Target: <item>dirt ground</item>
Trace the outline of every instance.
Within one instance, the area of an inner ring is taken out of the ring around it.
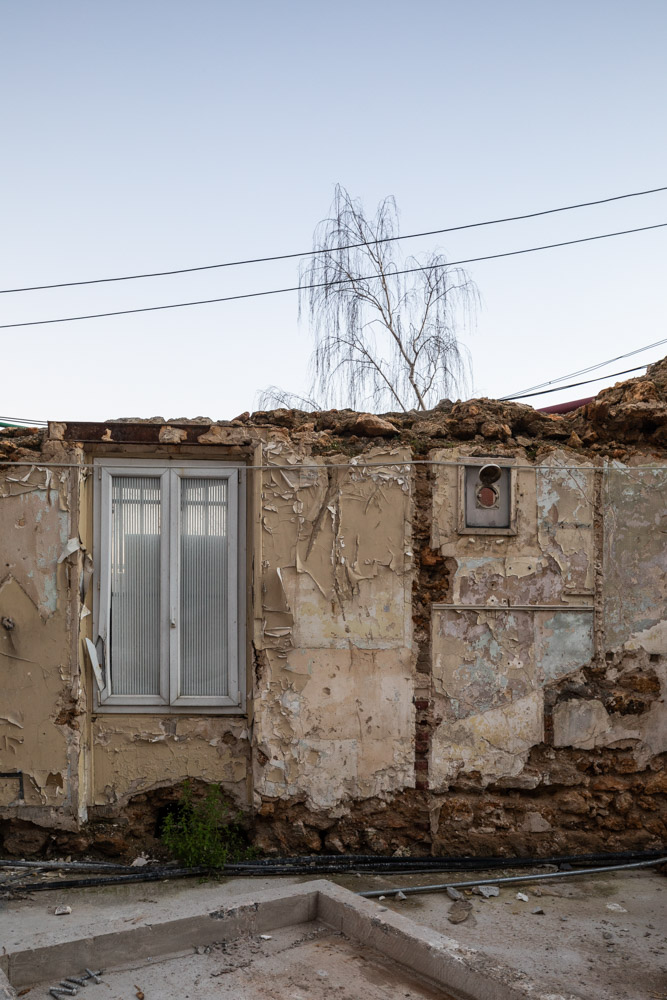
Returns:
[[[667,881],[663,875],[646,870],[564,879],[554,882],[501,888],[499,896],[486,899],[471,893],[472,911],[465,923],[451,924],[447,918],[451,900],[443,893],[414,896],[399,901],[389,895],[378,903],[521,971],[525,980],[544,992],[569,993],[586,1000],[667,1000]],[[210,995],[265,1000],[288,997],[292,1000],[427,998],[441,996],[370,952],[366,953],[326,929],[311,924],[272,933],[269,941],[254,939],[131,972],[116,972],[105,976],[104,1000],[135,1000],[135,984],[148,1000],[158,997],[200,1000]],[[189,880],[36,893],[25,899],[0,901],[0,950],[54,942],[79,929],[109,930],[148,923],[162,915],[180,915],[203,903],[214,905],[250,891],[309,880],[307,878],[235,878],[204,884]],[[332,880],[354,891],[454,880],[443,876],[345,876]],[[54,908],[64,903],[72,907],[71,915],[55,916]],[[101,987],[86,987],[86,1000],[94,1000]],[[46,990],[33,989],[32,996],[46,995]],[[526,894],[528,902],[516,898],[517,891]]]
[[[453,925],[446,918],[452,901],[443,893],[413,896],[399,902],[388,896],[381,904],[458,941],[462,945],[474,947],[516,968],[542,989],[570,993],[591,1000],[667,1000],[667,877],[647,870],[558,880],[501,888],[498,897],[485,898],[471,893],[468,897],[474,906],[467,921]],[[420,885],[431,880],[424,877],[394,878],[389,882],[385,876],[368,880],[378,884],[365,887]],[[352,890],[362,880],[348,877],[343,883]],[[519,892],[528,897],[528,902],[516,898]],[[478,877],[494,877],[489,872]]]

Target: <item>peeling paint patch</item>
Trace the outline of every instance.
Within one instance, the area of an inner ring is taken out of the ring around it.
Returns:
[[[580,749],[592,749],[600,739],[611,730],[610,718],[601,701],[593,700],[572,699],[559,703],[555,708],[553,714],[554,736],[554,747],[570,746]]]
[[[610,647],[620,646],[637,633],[652,629],[664,618],[667,599],[665,584],[667,577],[667,546],[662,522],[665,510],[664,471],[657,470],[635,470],[626,475],[608,471],[604,478],[603,499],[605,508],[604,525],[604,627]]]
[[[535,615],[535,662],[537,683],[544,685],[555,681],[584,665],[592,659],[594,652],[594,617],[592,612],[581,612],[564,610],[556,612],[540,612]]]
[[[540,692],[533,692],[504,706],[450,723],[443,722],[434,733],[432,746],[430,771],[437,782],[435,789],[444,789],[462,773],[478,772],[484,785],[508,776],[516,776],[522,772],[531,748],[543,741],[543,700]]]
[[[630,637],[625,643],[623,648],[628,651],[643,649],[648,653],[658,656],[667,656],[667,620],[663,620],[657,624],[634,633]]]
[[[433,678],[436,692],[450,700],[446,716],[458,719],[506,704],[575,670],[589,662],[593,654],[593,617],[591,613],[571,611],[565,608],[561,611],[518,610],[479,611],[471,609],[434,609],[435,626],[433,630]]]
[[[313,808],[330,808],[338,800],[342,802],[361,795],[374,795],[413,783],[413,758],[414,706],[412,702],[413,679],[410,657],[391,650],[363,650],[352,647],[347,650],[293,650],[289,655],[290,670],[286,678],[277,677],[256,706],[255,737],[261,747],[266,747],[270,763],[255,767],[255,790],[275,798],[303,794]]]

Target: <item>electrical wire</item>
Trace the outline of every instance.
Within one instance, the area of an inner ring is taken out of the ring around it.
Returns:
[[[645,365],[641,365],[634,368],[587,380],[580,382],[562,386],[542,392],[526,393],[510,397],[508,396],[502,397],[502,401],[510,401],[537,395],[544,394],[591,383],[645,369],[648,365],[656,362],[650,362]],[[31,429],[37,427],[48,427],[48,421],[31,421],[27,418],[22,418],[0,417],[0,426],[4,426]]]
[[[266,873],[273,872],[288,873],[292,871],[303,873],[310,871],[321,873],[365,872],[370,873],[385,871],[412,873],[419,871],[476,871],[492,869],[507,869],[546,865],[571,867],[586,864],[655,860],[661,857],[664,852],[653,850],[598,853],[583,855],[560,855],[543,858],[528,857],[510,858],[503,856],[483,856],[475,857],[463,856],[400,857],[376,855],[314,855],[286,859],[268,858],[232,864],[235,872],[260,869]]]
[[[507,397],[502,398],[509,401],[528,397],[530,395],[540,395],[564,389],[610,378],[623,374],[641,370],[647,367],[646,364],[635,368],[589,380],[548,390],[544,393],[526,393],[519,396]],[[0,417],[0,427],[4,426],[22,429],[44,428],[48,426],[48,421],[31,421],[27,418],[22,418]]]
[[[520,395],[509,397],[503,397],[503,400],[510,401],[514,401],[555,392],[584,385],[614,377],[645,369],[648,365],[642,365],[631,369],[589,379],[579,382],[562,385],[549,389],[544,389],[541,391],[524,393]]]
[[[132,866],[122,863],[95,861],[74,862],[56,861],[31,861],[5,858],[0,860],[0,868],[10,868],[31,869],[48,871],[53,870],[94,871],[114,871],[125,872]]]
[[[378,280],[382,276],[377,274],[351,278],[271,289],[260,291],[206,299],[97,313],[5,324],[0,324],[0,329],[12,329],[135,314],[243,300],[347,284],[356,281]],[[438,264],[415,267],[389,272],[388,277],[394,277],[419,272],[424,272],[461,265],[512,257],[557,248],[617,237],[667,227],[667,221],[658,224],[571,240],[512,251],[470,258]]]
[[[546,394],[595,382],[642,370],[657,362],[648,362],[648,363],[629,369],[566,385],[560,385],[554,388],[534,392],[526,391],[516,395],[499,397],[499,401],[514,401]],[[31,421],[27,418],[0,417],[0,427],[6,426],[21,429],[30,429],[48,426],[48,421],[35,420]],[[636,350],[620,357],[627,357],[667,342],[667,337],[666,339]],[[585,370],[594,370],[612,362],[606,361]],[[556,379],[541,385],[550,385],[561,379]],[[79,464],[72,463],[71,467],[79,467]],[[17,464],[36,464],[30,462]],[[38,463],[42,465],[47,465],[52,463]],[[260,468],[254,467],[244,466],[243,468]],[[8,462],[2,464],[13,464]]]
[[[511,395],[499,397],[500,402],[510,400],[545,387],[553,385],[566,379],[579,376],[599,369],[617,361],[630,357],[656,347],[661,346],[667,343],[667,337],[658,341],[599,363],[594,364],[587,367],[550,380],[542,383],[531,386]]]
[[[295,868],[302,870],[322,870],[324,866],[329,870],[339,871],[386,868],[396,872],[413,868],[441,870],[483,870],[496,867],[511,868],[539,865],[588,864],[599,862],[623,862],[631,860],[649,860],[659,858],[663,852],[655,850],[625,851],[584,854],[566,854],[537,858],[530,856],[516,857],[494,856],[409,856],[316,854],[286,857],[268,857],[226,864],[224,870],[280,869]],[[121,873],[132,873],[137,870],[131,865],[100,861],[31,861],[3,858],[0,862],[0,868],[10,868],[79,871],[117,871]],[[152,871],[167,872],[177,869],[175,863],[150,867]],[[209,872],[210,868],[200,867],[196,872]]]
[[[12,875],[12,891],[40,891],[154,881],[190,877],[310,875],[358,873],[367,875],[380,874],[404,875],[450,871],[482,871],[551,865],[581,865],[619,861],[621,868],[632,866],[647,866],[660,864],[665,860],[659,851],[645,851],[579,855],[562,855],[544,858],[470,857],[447,857],[401,858],[373,855],[317,855],[287,858],[268,858],[225,865],[221,870],[204,867],[179,868],[172,865],[144,867],[116,866],[110,863],[78,862],[22,862],[6,859],[0,860],[0,868],[24,868],[41,876],[42,869],[89,872],[115,869],[115,873],[84,878],[31,880],[17,886]],[[493,878],[465,884],[480,884],[501,882],[501,878]],[[540,877],[540,875],[516,876],[529,881]],[[561,870],[551,874],[559,877],[573,872]],[[391,893],[399,890],[377,890],[376,895]],[[592,871],[609,870],[596,867]]]
[[[563,212],[666,191],[667,186],[629,193],[611,197],[508,217],[392,237],[386,237],[369,242],[360,242],[342,246],[238,260],[221,263],[184,268],[119,276],[1,289],[0,294],[5,294],[133,280],[174,275],[306,257],[331,252],[360,248],[366,246],[455,232],[534,218]]]
[[[0,417],[0,426],[4,426],[30,429],[36,427],[45,427],[48,425],[48,421],[42,421],[40,420],[32,421],[27,418],[22,418]]]

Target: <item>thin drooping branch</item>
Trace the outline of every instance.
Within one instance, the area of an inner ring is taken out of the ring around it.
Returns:
[[[286,391],[276,385],[270,385],[258,394],[258,406],[260,410],[264,410],[280,408],[293,409],[299,409],[307,411],[314,411],[323,409],[313,398]]]
[[[300,268],[299,316],[308,315],[315,343],[311,361],[312,383],[308,403],[316,399],[325,406],[383,409],[424,410],[464,387],[468,356],[458,337],[474,318],[479,299],[477,288],[464,269],[448,267],[445,255],[434,251],[422,258],[402,258],[399,241],[385,242],[399,235],[397,210],[393,197],[382,200],[373,218],[367,218],[359,201],[353,199],[345,189],[337,185],[330,215],[316,229],[313,248],[316,252]],[[273,387],[261,396],[266,401],[300,398]],[[410,275],[399,273],[411,268],[419,269]]]

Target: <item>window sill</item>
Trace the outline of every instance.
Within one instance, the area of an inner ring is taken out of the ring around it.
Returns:
[[[209,707],[156,705],[152,706],[110,705],[102,705],[96,704],[91,712],[92,716],[103,715],[149,715],[172,716],[234,716],[247,719],[247,712],[244,705]]]

